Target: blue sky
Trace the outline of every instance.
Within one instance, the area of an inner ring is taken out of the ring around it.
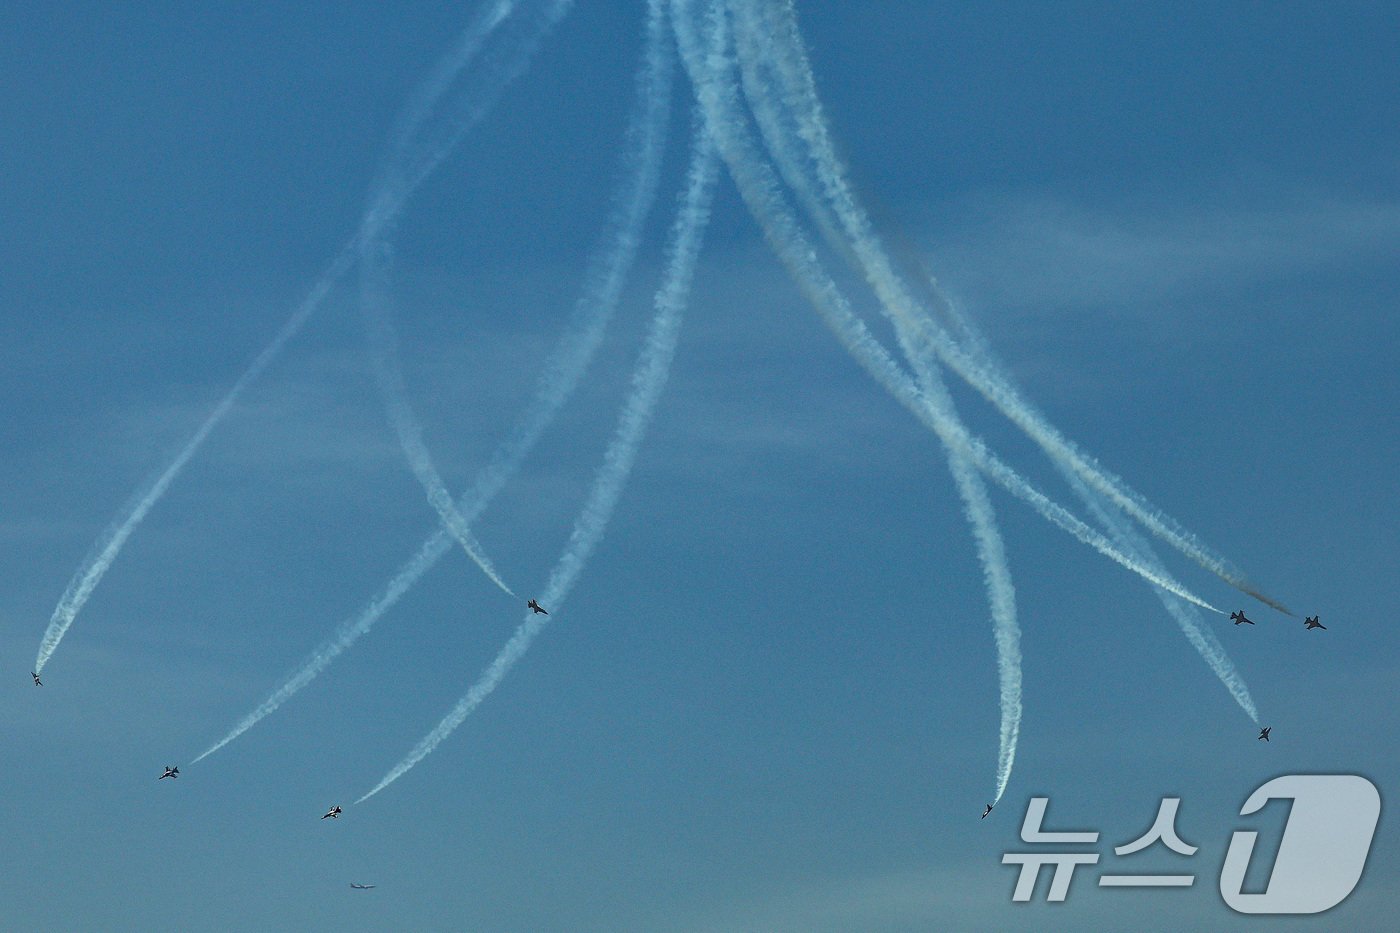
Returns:
[[[365,792],[449,709],[510,635],[521,611],[454,552],[328,672],[253,731],[194,768],[187,763],[265,696],[335,624],[357,610],[433,528],[434,517],[399,452],[374,386],[352,275],[247,393],[129,541],[34,688],[24,673],[66,582],[126,500],[178,450],[354,232],[398,110],[477,9],[357,4],[287,10],[228,4],[10,9],[0,15],[3,207],[0,211],[0,649],[8,662],[0,926],[64,929],[769,930],[1101,929],[1133,919],[1166,928],[1385,928],[1396,904],[1396,830],[1384,814],[1368,873],[1353,898],[1314,921],[1248,921],[1223,905],[1214,884],[1241,802],[1265,779],[1290,772],[1356,772],[1395,789],[1396,547],[1398,246],[1396,12],[1385,5],[825,3],[800,4],[800,21],[842,154],[888,241],[922,260],[979,324],[1007,370],[1054,424],[1289,605],[1330,626],[1311,633],[1172,555],[1170,569],[1214,604],[1250,611],[1253,630],[1210,619],[1275,733],[1267,746],[1143,583],[994,490],[1024,631],[1025,723],[1007,797],[984,822],[997,756],[997,668],[980,569],[940,445],[858,368],[803,302],[723,175],[671,381],[610,526],[567,603],[497,692],[417,769],[334,824],[318,815]],[[547,40],[529,71],[410,201],[395,230],[394,295],[406,384],[449,487],[463,489],[529,403],[536,366],[564,325],[607,212],[641,44],[643,4],[580,4]],[[522,596],[542,588],[610,436],[664,262],[662,246],[685,168],[686,115],[678,105],[656,210],[617,319],[582,387],[475,531]],[[1031,795],[1049,796],[1055,822],[1103,831],[1103,853],[1143,833],[1163,795],[1179,795],[1197,883],[1190,891],[1102,891],[1085,874],[1064,905],[1010,904],[1019,820]],[[959,387],[968,421],[1011,463],[1070,504],[1049,463],[992,409]]]

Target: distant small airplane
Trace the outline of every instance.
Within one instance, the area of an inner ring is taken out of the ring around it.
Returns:
[[[377,886],[373,884],[366,884],[350,883],[350,887],[353,889],[362,890],[369,890]]]
[[[179,774],[178,766],[166,766],[164,772],[157,780],[168,778],[178,778]]]
[[[1260,731],[1258,738],[1260,740],[1269,741],[1270,737],[1271,727],[1263,727]]]
[[[533,610],[535,613],[548,615],[547,611],[540,607],[535,599],[530,599],[527,604],[527,607]]]
[[[989,815],[995,805],[990,803],[986,805],[986,807],[982,815],[981,814],[981,819],[985,819]]]
[[[337,819],[342,812],[342,808],[338,806],[333,806],[320,819],[333,818]]]
[[[1316,628],[1320,628],[1326,631],[1326,626],[1321,624],[1318,616],[1314,616],[1305,618],[1305,627],[1309,630]]]
[[[42,686],[39,676],[36,672],[31,672],[31,676],[36,686]]]
[[[1244,624],[1254,625],[1255,623],[1245,617],[1243,611],[1236,612],[1232,612],[1230,618],[1233,620],[1235,625]]]

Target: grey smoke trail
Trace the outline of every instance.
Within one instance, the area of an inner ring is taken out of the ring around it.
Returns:
[[[41,672],[125,543],[218,424],[229,413],[245,389],[261,375],[319,307],[332,286],[346,273],[355,260],[361,239],[393,220],[413,190],[434,170],[457,140],[456,136],[422,160],[410,182],[399,189],[393,198],[382,198],[367,212],[359,232],[342,248],[272,340],[251,363],[164,470],[137,492],[103,533],[62,594],[41,641],[33,670]],[[469,25],[455,49],[442,63],[416,104],[425,112],[450,79],[473,56],[483,40],[500,24],[515,4],[507,0],[500,0]]]
[[[718,165],[714,147],[698,122],[686,193],[672,231],[666,275],[656,298],[656,311],[632,379],[632,387],[590,492],[559,561],[553,569],[541,598],[552,611],[558,610],[602,536],[624,486],[668,376],[709,211]],[[549,617],[530,613],[486,670],[445,718],[370,790],[355,802],[364,802],[397,780],[433,751],[490,695],[517,661],[523,656]]]
[[[1056,459],[1067,463],[1084,481],[1138,519],[1150,531],[1229,584],[1291,616],[1289,609],[1260,591],[1241,572],[1064,437],[1005,380],[977,365],[910,296],[891,264],[865,212],[853,194],[833,145],[790,1],[770,4],[771,16],[762,18],[750,1],[735,3],[736,15],[748,21],[751,34],[758,32],[773,41],[765,43],[764,62],[771,64],[784,87],[785,102],[797,125],[797,134],[808,144],[809,154],[848,243],[888,312],[904,319],[903,327],[921,330],[935,352],[948,365]],[[820,224],[829,231],[829,220]]]
[[[576,388],[603,339],[640,246],[643,225],[655,200],[666,140],[674,63],[660,0],[651,0],[643,61],[636,77],[636,103],[629,120],[617,190],[605,229],[585,271],[583,292],[560,339],[541,365],[534,400],[512,432],[478,474],[472,487],[458,501],[458,510],[468,523],[475,520],[510,479]],[[227,733],[193,761],[200,761],[244,734],[312,680],[369,630],[451,547],[452,540],[442,528],[436,529],[382,590],[354,616],[342,622],[331,637],[318,646],[287,679]]]
[[[970,458],[981,472],[1027,503],[1046,519],[1140,576],[1208,610],[1221,612],[1167,576],[1155,572],[1120,552],[1104,537],[1033,487],[948,415],[948,399],[926,395],[895,362],[854,313],[840,291],[821,268],[815,253],[779,192],[776,178],[749,138],[740,113],[735,82],[722,80],[733,66],[723,53],[705,52],[686,12],[691,0],[675,0],[673,22],[685,65],[713,138],[751,213],[763,228],[771,248],[788,269],[791,277],[851,354],[879,384],[957,452]],[[924,352],[922,347],[914,347],[915,354]]]
[[[946,444],[950,466],[977,549],[992,617],[997,656],[1000,718],[998,763],[993,803],[999,802],[1004,793],[1013,768],[1022,714],[1022,659],[1014,589],[1003,542],[983,479],[966,457]],[[846,249],[852,262],[859,265],[860,256],[849,249],[812,183],[792,139],[799,129],[778,104],[769,76],[768,33],[752,2],[730,3],[735,19],[735,37],[745,96],[770,152],[784,179],[833,246]],[[936,372],[936,363],[926,357],[912,356],[909,341],[901,341],[908,362],[917,370],[925,396],[947,395]],[[947,416],[957,418],[949,396]]]

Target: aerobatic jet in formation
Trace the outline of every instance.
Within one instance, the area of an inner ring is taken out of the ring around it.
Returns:
[[[350,888],[358,890],[369,890],[377,886],[373,884],[366,884],[350,883]]]
[[[166,766],[163,773],[158,780],[168,778],[178,778],[179,774],[178,766]]]
[[[1243,611],[1236,612],[1232,612],[1230,617],[1234,622],[1235,625],[1246,624],[1254,625],[1255,623],[1245,617]]]
[[[995,805],[988,803],[986,807],[982,815],[981,814],[981,819],[985,819],[989,815]]]
[[[1316,628],[1326,630],[1326,626],[1321,624],[1318,616],[1314,616],[1305,618],[1305,627],[1309,630]]]
[[[36,672],[31,672],[31,676],[36,686],[42,686],[39,676]]]
[[[527,607],[531,609],[538,614],[544,614],[548,615],[548,612],[542,608],[540,606],[535,599],[530,599],[527,604]]]
[[[1270,737],[1271,727],[1263,727],[1260,731],[1258,738],[1259,740],[1270,741]]]
[[[337,819],[342,812],[342,808],[338,806],[332,806],[320,819],[333,818]]]

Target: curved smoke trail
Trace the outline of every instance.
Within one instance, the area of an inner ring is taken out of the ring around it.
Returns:
[[[1058,527],[1136,574],[1203,608],[1224,614],[1165,574],[1158,573],[1119,551],[1109,540],[1039,491],[948,415],[950,401],[945,397],[927,395],[896,363],[850,307],[843,294],[822,269],[812,247],[779,192],[777,180],[748,137],[740,112],[734,82],[723,80],[732,64],[723,53],[706,52],[684,10],[691,0],[676,0],[673,22],[685,64],[709,128],[730,173],[770,245],[799,288],[856,361],[895,398],[957,453],[969,457],[979,470]]]
[[[807,148],[827,200],[845,234],[842,252],[854,252],[887,313],[904,320],[903,327],[917,329],[941,359],[1054,458],[1064,462],[1086,482],[1132,515],[1150,531],[1235,588],[1287,614],[1293,615],[1283,604],[1261,592],[1240,571],[1066,438],[1008,383],[967,355],[936,321],[912,299],[890,263],[877,234],[846,180],[844,168],[837,158],[790,0],[768,5],[773,15],[762,19],[750,0],[731,3],[738,17],[747,19],[765,39],[763,59],[784,86],[784,101]],[[819,224],[830,235],[832,223],[819,220]]]
[[[636,102],[627,131],[618,187],[605,229],[585,271],[583,292],[560,339],[541,365],[534,400],[506,440],[497,448],[468,491],[457,501],[458,510],[468,523],[474,521],[512,477],[577,386],[597,350],[614,313],[641,242],[642,227],[655,199],[666,141],[674,62],[658,0],[652,0],[643,62],[636,76]],[[341,623],[331,637],[318,646],[286,680],[227,733],[193,761],[198,762],[244,734],[310,682],[370,629],[451,548],[452,538],[440,527],[357,614]]]
[[[983,479],[969,459],[945,443],[949,466],[970,526],[982,569],[992,620],[997,657],[1000,718],[998,763],[993,803],[999,802],[1007,787],[1014,763],[1022,715],[1022,662],[1014,587],[1001,536]],[[799,129],[777,105],[768,74],[770,36],[751,3],[731,4],[735,21],[735,41],[746,100],[778,169],[833,246],[846,246],[810,181],[792,139]],[[940,393],[934,386],[936,363],[925,356],[912,355],[908,340],[901,341],[907,360],[918,373],[926,396]],[[861,257],[852,251],[849,260],[858,264]],[[958,417],[949,398],[949,417]]]
[[[256,357],[169,464],[132,497],[101,536],[70,581],[56,606],[42,639],[35,662],[35,673],[41,672],[128,539],[215,428],[231,410],[245,389],[264,372],[322,303],[329,290],[353,265],[362,239],[393,220],[410,194],[426,179],[457,142],[455,135],[422,159],[410,181],[397,192],[397,198],[379,198],[367,212],[358,231],[331,262],[269,344]],[[421,92],[416,105],[424,114],[454,75],[476,54],[483,40],[498,27],[515,6],[511,0],[501,0],[485,10],[468,26],[453,53],[441,62],[432,80]],[[568,3],[555,3],[560,17]]]
[[[1165,591],[1154,587],[1155,592],[1188,641],[1198,652],[1238,704],[1255,723],[1259,722],[1258,711],[1247,686],[1223,646],[1195,609]],[[1111,501],[1083,482],[1078,475],[1061,464],[1057,464],[1073,489],[1119,546],[1151,566],[1163,567],[1161,560],[1148,543],[1119,512]]]
[[[359,247],[361,305],[376,382],[403,454],[443,526],[484,574],[508,596],[516,595],[497,572],[451,496],[423,440],[421,423],[412,408],[403,380],[388,293],[388,237],[394,222],[379,217],[378,206],[402,204],[414,178],[436,165],[460,138],[488,115],[506,87],[526,71],[540,43],[568,9],[570,2],[555,2],[545,8],[521,41],[488,63],[483,75],[459,96],[460,103],[446,134],[452,145],[422,143],[417,154],[410,149],[435,106],[467,63],[462,54],[465,48],[479,49],[481,42],[462,42],[433,72],[402,115],[366,211],[367,223]],[[494,29],[511,13],[510,4],[501,2],[484,10],[480,18],[484,28],[476,33],[484,40],[486,27]]]
[[[421,424],[409,401],[398,359],[397,341],[389,308],[385,252],[388,245],[378,240],[361,251],[361,303],[376,381],[401,449],[441,523],[468,556],[494,584],[509,596],[515,597],[513,590],[504,582],[456,505],[423,440]]]
[[[698,122],[686,193],[672,232],[666,276],[656,298],[656,312],[632,378],[632,390],[624,404],[617,427],[568,542],[541,596],[549,608],[557,612],[602,536],[624,486],[665,384],[674,355],[694,268],[709,215],[709,206],[719,165],[712,143]],[[549,617],[530,613],[486,670],[442,721],[372,788],[355,802],[360,804],[397,780],[433,751],[490,695],[535,639]]]

